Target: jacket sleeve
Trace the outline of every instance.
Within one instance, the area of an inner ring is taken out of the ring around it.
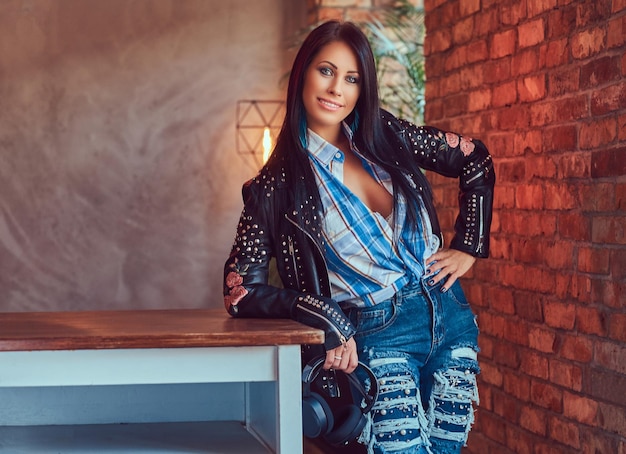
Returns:
[[[256,202],[251,186],[248,182],[244,187],[244,207],[237,228],[235,240],[230,254],[224,266],[224,280],[223,291],[226,310],[234,317],[275,318],[290,318],[315,328],[322,329],[325,334],[325,349],[333,349],[346,342],[356,331],[341,309],[337,302],[330,298],[280,287],[269,284],[271,259],[274,255],[274,246],[270,226],[267,221],[267,208]]]
[[[480,258],[488,257],[489,253],[490,225],[491,227],[495,174],[491,156],[485,145],[481,141],[451,132],[442,131],[436,128],[427,126],[417,126],[407,121],[399,120],[405,141],[423,169],[434,171],[442,175],[459,179],[459,213],[454,226],[455,233],[450,247]]]

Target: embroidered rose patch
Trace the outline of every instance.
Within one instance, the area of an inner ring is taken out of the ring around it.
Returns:
[[[249,292],[242,286],[243,280],[242,276],[246,274],[245,269],[241,270],[236,262],[230,266],[235,270],[229,272],[226,277],[225,282],[229,290],[229,294],[224,296],[224,300],[225,308],[229,311],[231,310],[236,311],[236,306]]]

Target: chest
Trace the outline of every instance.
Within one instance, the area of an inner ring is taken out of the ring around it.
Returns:
[[[361,160],[354,154],[350,152],[345,154],[345,159],[343,167],[343,184],[373,212],[377,212],[386,218],[390,215],[393,208],[393,195],[369,173],[364,167]]]

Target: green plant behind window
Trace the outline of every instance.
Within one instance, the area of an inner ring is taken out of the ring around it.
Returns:
[[[424,29],[424,13],[423,8],[413,5],[410,0],[397,0],[394,5],[384,10],[379,19],[373,18],[368,22],[361,24],[371,43],[377,66],[381,103],[384,107],[400,117],[418,123],[422,122],[424,110],[424,98],[425,76],[423,47]]]

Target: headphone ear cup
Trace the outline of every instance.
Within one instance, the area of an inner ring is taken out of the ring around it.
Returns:
[[[334,419],[332,411],[328,404],[320,394],[312,393],[303,399],[302,406],[302,416],[303,432],[306,437],[313,438],[320,436],[324,436],[330,432],[334,426]]]
[[[366,418],[360,409],[355,405],[344,405],[337,410],[335,416],[335,427],[323,438],[328,442],[336,446],[342,445],[349,441],[358,437],[361,433],[366,423]]]

